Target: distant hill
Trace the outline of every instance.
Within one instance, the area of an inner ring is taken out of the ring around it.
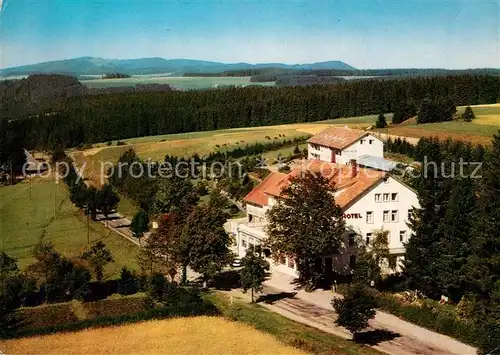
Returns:
[[[329,61],[303,64],[263,63],[254,64],[244,63],[226,63],[209,61],[185,59],[144,58],[123,60],[117,59],[107,59],[91,57],[82,57],[78,58],[47,62],[4,69],[0,71],[0,76],[4,77],[35,74],[63,74],[76,76],[87,75],[101,75],[112,72],[118,72],[132,75],[164,73],[171,73],[174,75],[182,75],[187,72],[192,73],[216,73],[233,70],[243,70],[257,68],[273,68],[303,70],[318,70],[325,69],[354,70],[355,68],[341,61]]]

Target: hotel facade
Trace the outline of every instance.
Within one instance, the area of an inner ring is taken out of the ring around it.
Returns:
[[[231,228],[236,237],[238,257],[243,257],[248,249],[258,245],[265,247],[267,236],[266,228],[267,224],[266,212],[282,199],[281,191],[290,183],[290,178],[307,171],[325,176],[336,185],[335,201],[343,209],[347,231],[339,254],[323,256],[324,275],[336,273],[349,274],[356,261],[356,249],[357,239],[361,238],[369,246],[376,230],[382,229],[389,232],[389,251],[396,261],[396,268],[385,272],[399,271],[401,262],[405,254],[405,244],[412,234],[408,224],[409,215],[414,208],[419,206],[416,192],[386,171],[386,166],[394,166],[388,161],[383,165],[383,141],[367,132],[346,128],[329,128],[308,140],[308,159],[293,167],[290,173],[273,172],[269,175],[245,197],[247,217],[244,222],[236,224]],[[272,268],[294,276],[298,271],[293,257],[283,257]],[[366,162],[375,162],[374,167],[360,167],[356,161],[361,158]]]

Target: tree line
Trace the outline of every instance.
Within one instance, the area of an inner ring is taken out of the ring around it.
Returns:
[[[442,98],[452,101],[454,105],[480,104],[497,102],[500,90],[500,78],[491,76],[464,76],[423,77],[394,80],[367,80],[336,85],[270,88],[260,87],[215,89],[199,91],[143,92],[79,96],[59,99],[43,111],[51,113],[30,117],[3,117],[0,140],[15,143],[29,149],[45,149],[57,146],[71,147],[86,144],[142,136],[256,126],[313,121],[396,111],[399,106],[411,101],[417,108],[425,98],[435,99]]]

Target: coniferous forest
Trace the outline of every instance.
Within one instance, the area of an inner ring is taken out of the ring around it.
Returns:
[[[45,102],[42,113],[22,116],[4,115],[0,123],[1,141],[14,142],[28,149],[49,149],[57,146],[69,147],[92,143],[142,136],[212,130],[228,128],[317,121],[344,117],[393,112],[403,106],[417,109],[424,100],[446,100],[456,105],[472,105],[498,102],[500,94],[500,77],[463,75],[455,76],[421,77],[386,80],[365,80],[334,85],[269,88],[263,87],[229,88],[194,91],[145,92],[93,95],[80,95],[55,99]]]

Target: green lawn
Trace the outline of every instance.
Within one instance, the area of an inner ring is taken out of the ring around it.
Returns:
[[[62,184],[56,185],[54,181],[47,179],[40,179],[33,181],[30,200],[30,183],[22,182],[12,186],[0,187],[0,228],[1,248],[8,254],[17,258],[20,268],[24,268],[34,261],[32,254],[33,247],[42,239],[53,243],[58,251],[69,257],[77,256],[87,247],[87,218],[70,201],[66,185]],[[115,262],[107,266],[106,277],[116,277],[123,265],[136,270],[137,266],[136,258],[138,247],[110,231],[100,222],[90,222],[90,242],[102,240],[110,250]]]
[[[135,215],[139,210],[139,209],[131,199],[124,195],[120,194],[120,202],[118,203],[117,210],[118,212],[131,221]]]

